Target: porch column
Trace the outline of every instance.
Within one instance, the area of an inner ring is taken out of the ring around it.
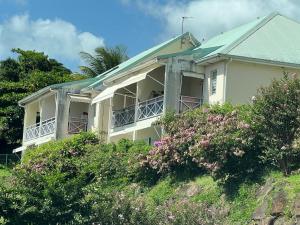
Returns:
[[[169,58],[165,69],[165,77],[164,98],[164,105],[163,114],[164,114],[168,111],[175,111],[177,114],[179,111],[179,102],[181,87],[181,68],[177,58]]]
[[[56,120],[55,125],[56,130],[55,135],[55,139],[60,139],[66,137],[68,133],[68,124],[69,112],[70,100],[67,96],[67,90],[63,89],[61,89],[57,92],[56,97],[56,109],[55,116]]]
[[[43,107],[44,99],[40,99],[42,100],[39,100],[39,111],[40,115],[39,128],[39,135],[37,136],[41,137],[42,129],[43,114]]]

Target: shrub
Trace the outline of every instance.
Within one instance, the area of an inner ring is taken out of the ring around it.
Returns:
[[[0,217],[7,225],[14,224],[92,224],[93,215],[98,215],[94,218],[103,218],[102,225],[106,221],[105,218],[111,218],[121,210],[125,210],[127,208],[107,210],[112,206],[116,207],[118,192],[120,192],[131,182],[135,182],[145,179],[144,174],[140,173],[139,157],[148,152],[149,146],[142,142],[134,142],[126,140],[122,140],[115,144],[100,144],[95,135],[91,133],[82,133],[67,139],[48,143],[27,151],[23,159],[22,164],[17,166],[9,178],[9,182],[0,185]]]
[[[263,154],[261,158],[266,162],[270,162],[275,166],[283,171],[287,175],[296,166],[295,164],[299,162],[300,153],[299,145],[297,145],[297,138],[300,132],[300,80],[295,78],[290,78],[286,75],[281,80],[274,80],[270,86],[265,88],[260,89],[260,90],[253,107],[253,124],[259,132],[261,139],[261,147],[263,150]]]
[[[239,109],[227,104],[223,106],[206,107],[192,111],[180,116],[172,122],[167,124],[168,130],[170,134],[164,137],[159,141],[155,143],[155,146],[149,153],[142,163],[144,167],[149,167],[155,170],[160,174],[163,174],[185,170],[195,171],[203,168],[211,172],[214,178],[218,179],[224,182],[232,178],[240,178],[253,173],[258,164],[258,150],[256,146],[255,133],[248,123],[243,120],[244,116]]]

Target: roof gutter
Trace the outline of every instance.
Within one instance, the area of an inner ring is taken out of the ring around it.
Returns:
[[[47,89],[37,95],[36,96],[34,92],[32,95],[33,96],[28,96],[23,99],[19,101],[18,100],[18,104],[20,107],[24,107],[27,103],[37,100],[36,99],[41,97],[41,95],[44,95],[48,93],[55,92],[55,89],[50,88],[48,89]]]
[[[144,68],[152,65],[158,62],[157,58],[153,58],[153,59],[146,61],[146,62],[139,65],[131,69],[124,72],[121,72],[120,74],[110,77],[112,78],[106,78],[108,79],[104,80],[104,83],[109,83],[121,78],[125,76],[135,72]]]
[[[294,63],[283,62],[279,61],[263,59],[255,58],[240,56],[225,54],[218,54],[211,56],[194,62],[198,64],[200,63],[204,63],[209,61],[213,59],[226,60],[233,60],[245,62],[262,64],[265,65],[281,67],[287,67],[291,68],[298,69],[300,68],[300,64]]]

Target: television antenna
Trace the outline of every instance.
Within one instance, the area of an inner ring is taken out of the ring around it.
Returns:
[[[184,21],[187,19],[191,19],[195,17],[182,16],[181,29],[181,34],[183,34],[184,28]]]

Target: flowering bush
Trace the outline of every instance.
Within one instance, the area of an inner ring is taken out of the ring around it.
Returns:
[[[253,107],[253,124],[260,135],[260,141],[263,154],[261,157],[265,162],[269,162],[283,171],[286,175],[290,173],[292,168],[296,167],[299,162],[300,154],[299,148],[296,140],[300,132],[300,80],[296,78],[288,78],[287,73],[282,79],[273,81],[269,87],[260,89],[260,90]]]
[[[230,178],[241,176],[253,172],[254,164],[258,164],[255,142],[255,137],[254,132],[250,125],[239,117],[239,111],[225,106],[227,110],[219,110],[223,107],[213,108],[207,107],[192,113],[181,115],[174,121],[167,125],[168,129],[171,134],[164,137],[159,141],[155,143],[155,146],[144,159],[141,163],[145,167],[149,167],[156,170],[160,174],[171,172],[182,169],[203,168],[209,171],[216,178],[224,181]],[[172,127],[181,127],[176,133]]]

